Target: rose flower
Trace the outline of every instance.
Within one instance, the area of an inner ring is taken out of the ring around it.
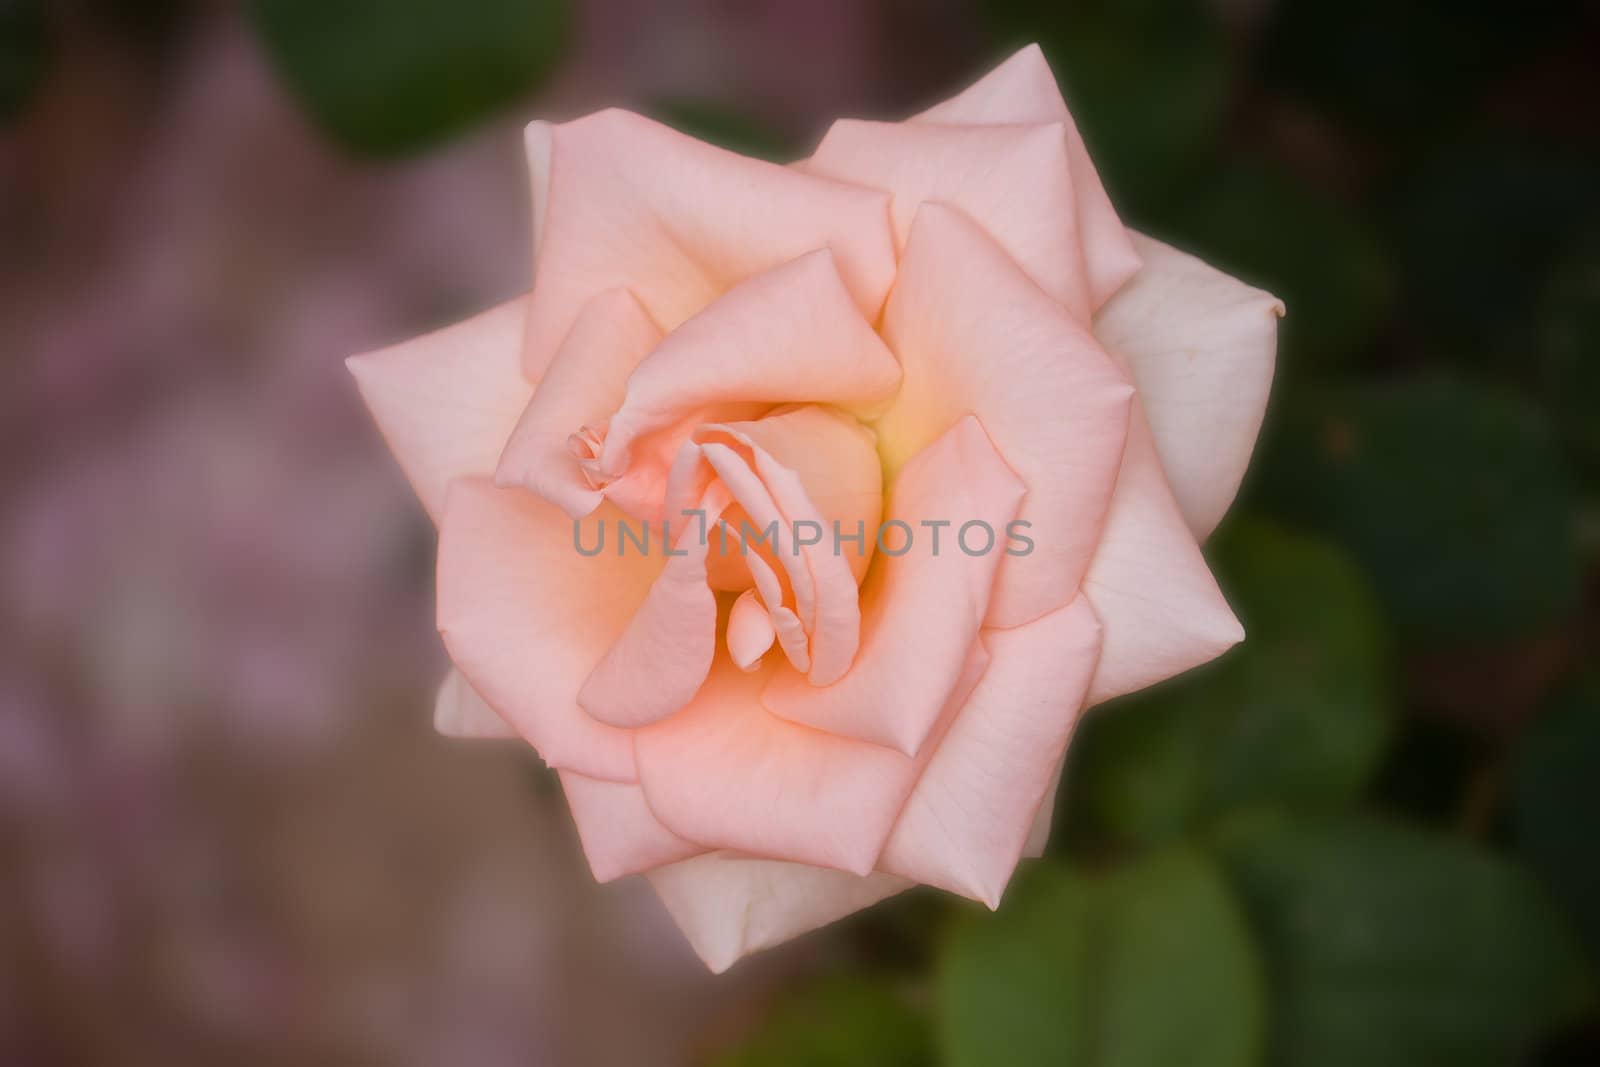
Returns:
[[[435,723],[447,735],[522,737],[557,771],[596,879],[645,872],[701,957],[714,969],[922,882],[996,906],[1020,858],[1042,850],[1067,741],[1084,708],[1208,662],[1244,636],[1197,547],[1232,502],[1257,435],[1271,380],[1279,301],[1120,224],[1040,51],[1030,46],[962,94],[901,124],[839,120],[811,157],[786,167],[740,157],[616,109],[526,131],[534,201],[535,279],[527,295],[455,326],[349,361],[365,400],[438,529],[438,626],[454,668],[439,692]]]

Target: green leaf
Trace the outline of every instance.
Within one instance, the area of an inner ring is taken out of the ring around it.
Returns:
[[[1417,1067],[1431,1065],[1500,1067],[1513,1061],[1580,1002],[1582,976],[1576,956],[1542,893],[1519,868],[1467,842],[1396,824],[1361,818],[1244,819],[1221,837],[1221,854],[1260,936],[1274,999],[1272,1062],[1293,1067]]]
[[[335,140],[359,153],[388,157],[415,151],[462,132],[535,89],[559,54],[566,21],[562,0],[260,0],[253,0],[251,10],[269,59],[314,120]]]
[[[1568,448],[1594,479],[1600,472],[1600,386],[1600,288],[1600,227],[1596,227],[1569,257],[1556,267],[1536,304],[1535,346],[1539,361],[1538,369],[1542,394],[1555,417]]]
[[[40,0],[0,0],[0,122],[8,121],[19,115],[42,78],[51,44],[45,4]]]
[[[1283,299],[1288,311],[1280,327],[1280,363],[1289,374],[1305,363],[1327,365],[1355,360],[1392,303],[1395,277],[1378,239],[1366,222],[1339,204],[1316,195],[1273,169],[1238,163],[1188,187],[1178,204],[1155,223],[1156,232],[1221,268],[1266,289]]]
[[[1255,956],[1238,910],[1213,865],[1194,849],[1174,849],[1106,876],[1094,877],[1047,861],[1023,874],[997,915],[973,915],[952,930],[940,958],[937,993],[948,1067],[1126,1067],[1247,1067],[1258,1060],[1262,1033],[1262,993]]]
[[[1509,395],[1447,379],[1437,378],[1319,391],[1278,404],[1275,426],[1258,466],[1255,502],[1292,522],[1328,533],[1365,568],[1387,613],[1407,640],[1436,641],[1503,638],[1527,632],[1556,621],[1574,607],[1580,582],[1577,505],[1573,484],[1548,422],[1541,413]]]
[[[1519,848],[1572,919],[1586,945],[1591,962],[1600,964],[1600,791],[1594,778],[1600,766],[1600,678],[1598,674],[1561,695],[1524,740],[1517,754],[1511,789],[1512,823]]]
[[[934,1062],[931,1034],[924,1019],[888,981],[845,976],[825,981],[780,1002],[758,1031],[739,1048],[713,1061],[719,1067],[924,1067]]]
[[[1097,832],[1123,841],[1148,842],[1169,838],[1230,810],[1264,803],[1332,807],[1354,800],[1372,778],[1391,732],[1388,638],[1375,600],[1358,568],[1333,546],[1256,521],[1230,523],[1210,552],[1223,588],[1246,630],[1246,641],[1220,661],[1179,680],[1092,713],[1073,745],[1067,810]]]

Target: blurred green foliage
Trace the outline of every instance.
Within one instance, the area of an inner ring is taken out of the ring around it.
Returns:
[[[1493,1067],[1523,1060],[1543,1031],[1580,1008],[1586,993],[1581,965],[1547,900],[1525,874],[1506,860],[1454,837],[1367,818],[1246,818],[1221,835],[1220,852],[1259,935],[1275,1000],[1271,1062],[1296,1067],[1414,1067],[1419,1064]]]
[[[395,156],[419,150],[462,131],[531,92],[555,64],[563,46],[567,17],[563,0],[271,0],[251,0],[251,14],[270,59],[308,113],[327,134],[352,151],[373,156]]]
[[[1194,848],[1178,847],[1098,875],[1054,862],[1041,863],[1017,881],[998,915],[972,914],[953,925],[936,978],[944,1060],[951,1067],[1077,1067],[1183,1063],[1195,1067],[1221,1067],[1256,1062],[1265,1031],[1265,999],[1257,957],[1241,915],[1213,862]]]
[[[0,123],[18,116],[40,82],[46,69],[50,48],[50,35],[44,0],[0,0]]]
[[[716,1060],[717,1067],[849,1067],[863,1063],[879,1067],[922,1067],[935,1061],[927,1019],[894,984],[856,976],[839,976],[816,983],[785,998],[768,1017],[759,1033],[741,1048]]]
[[[1478,1],[1315,0],[1232,6],[1189,0],[994,0],[984,6],[998,54],[1034,39],[1044,46],[1110,191],[1130,221],[1284,297],[1287,307],[1269,423],[1239,507],[1206,551],[1249,636],[1217,664],[1089,713],[1070,751],[1050,857],[1020,872],[994,916],[964,904],[889,903],[848,927],[864,973],[931,988],[941,1064],[1471,1065],[1600,1063],[1595,975],[1600,956],[1600,681],[1570,679],[1600,657],[1600,533],[1600,72],[1600,19],[1565,0],[1509,7]],[[912,906],[936,954],[877,951]],[[1490,709],[1492,729],[1451,702],[1461,690]]]
[[[1321,809],[1349,803],[1361,793],[1374,773],[1389,735],[1392,688],[1387,632],[1376,602],[1357,568],[1340,552],[1322,542],[1253,521],[1235,523],[1214,544],[1212,559],[1248,638],[1234,653],[1187,676],[1090,715],[1073,744],[1069,766],[1067,815],[1078,840],[1126,845],[1159,842],[1202,828],[1208,821],[1242,808],[1275,803]]]
[[[1334,386],[1283,397],[1274,415],[1278,425],[1259,459],[1259,504],[1287,519],[1335,536],[1367,570],[1391,619],[1406,638],[1425,641],[1507,638],[1558,622],[1576,609],[1580,583],[1576,498],[1568,467],[1545,414],[1529,403],[1499,391],[1443,377]]]

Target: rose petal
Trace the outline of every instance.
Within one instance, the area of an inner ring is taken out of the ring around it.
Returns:
[[[671,333],[631,374],[623,404],[611,418],[598,465],[603,475],[614,478],[626,471],[634,444],[640,437],[671,427],[693,413],[714,405],[754,401],[769,403],[828,403],[852,410],[876,409],[892,395],[900,377],[897,362],[850,300],[830,251],[824,249],[800,257],[745,281]]]
[[[651,813],[639,784],[606,781],[563,770],[558,774],[586,857],[596,881],[602,883],[702,854],[707,850],[672,833]]]
[[[1019,625],[1064,605],[1074,597],[1097,542],[1122,453],[1132,386],[1087,330],[1037,287],[972,221],[955,209],[928,202],[918,211],[898,281],[885,310],[883,333],[902,362],[902,387],[877,425],[882,455],[891,477],[917,452],[967,413],[977,415],[1002,458],[1028,487],[1018,518],[1030,524],[1035,547],[1029,554],[1002,558],[986,624],[998,627]]]
[[[739,595],[730,611],[726,642],[730,656],[736,666],[745,671],[754,670],[759,664],[760,660],[775,642],[776,634],[771,616],[762,605],[754,589],[748,589]]]
[[[518,737],[516,730],[503,720],[469,685],[458,670],[452,668],[447,673],[437,693],[433,721],[436,731],[444,736],[467,739],[505,739]]]
[[[956,206],[978,223],[1042,288],[1083,322],[1090,320],[1091,304],[1083,259],[1065,124],[956,126],[917,122],[899,124],[843,120],[834,123],[813,156],[799,166],[812,173],[889,191],[897,246],[903,250],[917,209],[924,201],[937,200]]]
[[[391,347],[351,357],[345,361],[379,427],[426,510],[436,523],[441,519],[448,483],[457,476],[490,474],[520,412],[533,391],[533,385],[522,377],[519,358],[526,301],[521,297],[459,323]]]
[[[814,685],[832,684],[848,670],[859,646],[860,614],[856,575],[864,573],[868,560],[867,552],[844,551],[834,542],[834,530],[860,532],[864,544],[876,531],[882,507],[882,473],[872,434],[848,416],[810,405],[778,413],[761,420],[707,425],[695,437],[706,442],[708,460],[716,457],[708,439],[723,435],[748,449],[753,467],[780,512],[783,531],[793,536],[784,550],[804,564],[806,580],[800,614],[808,628],[808,677]]]
[[[913,761],[889,749],[797,726],[767,713],[758,698],[773,671],[769,665],[748,674],[720,658],[694,701],[675,715],[634,732],[639,778],[651,807],[664,824],[682,837],[760,857],[784,859],[863,874],[869,873],[914,782]]]
[[[496,489],[486,478],[453,482],[441,526],[438,571],[438,625],[450,655],[469,683],[527,739],[552,766],[614,781],[636,781],[631,734],[599,722],[581,710],[576,697],[584,679],[624,631],[664,563],[659,554],[646,558],[631,550],[619,557],[611,547],[590,558],[579,553],[574,540],[593,548],[600,523],[613,535],[622,515],[607,504],[579,526],[555,506],[524,491]]]
[[[984,125],[1060,123],[1064,128],[1085,261],[1094,305],[1105,302],[1139,267],[1139,258],[1101,182],[1040,47],[1031,43],[961,94],[914,117],[913,122]]]
[[[991,552],[969,555],[958,544],[958,526],[978,520],[998,532],[1015,516],[1026,489],[998,455],[978,420],[968,415],[907,463],[892,489],[889,516],[911,530],[908,551],[881,557],[861,592],[865,610],[861,649],[852,668],[836,684],[820,688],[789,672],[778,672],[763,694],[763,703],[777,716],[825,731],[892,747],[908,756],[918,753],[957,682],[967,650],[974,644],[986,613],[1004,543],[997,538]],[[897,552],[903,532],[886,534],[886,545]],[[947,530],[924,526],[925,521],[951,523]]]
[[[1135,245],[1146,266],[1097,314],[1093,330],[1107,349],[1122,357],[1131,369],[1168,482],[1194,535],[1203,541],[1220,521],[1237,492],[1259,432],[1272,380],[1278,318],[1285,312],[1282,302],[1158,241],[1134,233]]]
[[[626,629],[591,672],[578,695],[579,706],[603,723],[628,728],[643,726],[671,714],[686,705],[705,681],[716,650],[718,602],[707,580],[706,558],[710,541],[693,528],[679,532],[671,555]],[[716,502],[704,501],[708,522],[714,522],[726,505],[727,493],[719,487],[711,490]]]
[[[815,249],[828,248],[836,255],[845,286],[862,314],[874,319],[894,274],[894,256],[884,193],[834,182],[718,149],[627,111],[607,110],[558,126],[537,125],[529,130],[529,162],[536,198],[537,261],[529,308],[525,369],[534,378],[541,375],[581,308],[595,293],[612,288],[630,288],[657,323],[670,331],[740,281]]]
[[[987,670],[936,745],[878,863],[881,870],[955,892],[995,907],[1025,847],[1037,815],[1052,793],[1052,785],[1100,656],[1101,626],[1082,597],[1063,608],[1018,628],[986,631],[982,639],[990,654]]]
[[[494,479],[500,487],[523,486],[556,504],[573,517],[585,516],[598,507],[604,495],[591,485],[570,449],[570,439],[582,430],[603,423],[623,401],[628,376],[661,339],[662,334],[629,291],[611,289],[596,295],[584,307],[513,430],[498,463]]]
[[[1088,700],[1091,705],[1159,682],[1209,661],[1244,638],[1243,631],[1221,593],[1168,486],[1142,411],[1136,404],[1121,473],[1100,544],[1084,580],[1083,591],[1104,627],[1103,650]]]
[[[650,871],[649,880],[697,954],[714,973],[720,973],[746,955],[831,923],[912,886],[908,881],[882,874],[861,877],[834,870],[794,863],[749,858],[725,853],[712,853]]]

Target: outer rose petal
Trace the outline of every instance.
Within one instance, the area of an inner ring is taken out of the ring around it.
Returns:
[[[1170,491],[1141,410],[1136,404],[1121,473],[1100,544],[1082,586],[1104,629],[1103,651],[1087,702],[1091,705],[1159,682],[1213,659],[1244,638],[1243,630],[1223,597]]]
[[[1005,461],[1029,489],[1017,518],[1031,524],[1036,548],[1028,555],[1002,558],[986,622],[995,627],[1016,626],[1065,605],[1074,597],[1097,543],[1121,458],[1133,386],[1088,331],[1034,284],[969,218],[953,208],[928,202],[920,209],[883,322],[884,335],[902,362],[902,387],[877,425],[886,468],[892,475],[914,454],[968,412],[978,417]]]
[[[631,373],[623,402],[610,420],[598,466],[605,475],[615,477],[626,471],[634,444],[640,437],[669,427],[709,406],[753,401],[773,404],[806,402],[832,404],[859,412],[879,407],[892,395],[901,375],[894,358],[850,300],[830,251],[815,251],[746,280],[674,331]]]
[[[1049,803],[1064,751],[1080,712],[1099,657],[1102,628],[1082,596],[1064,608],[1015,629],[986,631],[983,637],[990,659],[988,669],[937,745],[894,830],[879,865],[882,870],[977,899],[994,908],[1024,850],[1041,807]]]
[[[672,716],[634,732],[639,778],[651,807],[664,824],[682,837],[749,854],[831,867],[864,875],[869,873],[916,778],[913,760],[886,748],[801,727],[771,715],[760,705],[759,694],[773,672],[769,665],[748,674],[720,657],[694,701]]]
[[[957,525],[967,521],[986,521],[998,534],[1016,514],[1026,488],[999,457],[978,419],[968,416],[910,460],[890,492],[889,519],[905,524],[912,532],[908,551],[881,557],[861,592],[865,610],[862,646],[853,667],[832,686],[818,687],[786,671],[777,675],[762,694],[764,705],[783,718],[828,732],[892,747],[907,755],[918,754],[958,681],[965,656],[979,635],[1003,549],[998,538],[993,551],[970,556],[957,545]],[[946,521],[936,555],[932,531],[923,521]],[[903,532],[887,534],[886,547],[897,552]]]
[[[603,421],[622,403],[629,375],[661,339],[662,333],[627,290],[606,290],[591,299],[577,319],[517,423],[498,462],[494,481],[502,487],[522,486],[560,506],[573,518],[588,514],[598,507],[603,494],[591,486],[569,448],[569,439],[582,428]]]
[[[651,871],[647,877],[699,956],[714,973],[721,973],[746,954],[772,946],[832,922],[911,887],[912,883],[883,873],[861,877],[829,869],[778,861],[746,858],[727,853],[712,853]]]
[[[438,624],[449,654],[475,690],[525,737],[552,766],[614,781],[636,781],[631,736],[627,731],[599,723],[579,708],[576,695],[589,672],[623,632],[662,566],[662,559],[629,552],[620,558],[610,551],[586,558],[574,548],[574,522],[549,502],[522,491],[497,489],[485,479],[462,479],[453,484],[441,526],[438,569]],[[603,507],[585,526],[583,545],[595,544],[595,522],[614,528],[621,518],[614,508]]]
[[[350,357],[346,363],[379,427],[427,511],[437,524],[443,513],[446,488],[454,477],[490,473],[519,413],[533,392],[533,385],[521,375],[520,356],[526,299],[521,297],[447,328],[388,348]]]
[[[1049,294],[1086,322],[1092,307],[1082,252],[1065,123],[1035,125],[952,126],[918,122],[897,124],[843,120],[834,123],[811,159],[799,164],[805,171],[889,191],[897,246],[903,249],[919,206],[930,199],[949,203],[968,213]]]
[[[1111,296],[1139,267],[1139,259],[1101,183],[1087,149],[1071,117],[1044,55],[1036,43],[1025,47],[963,93],[916,116],[912,121],[957,124],[1061,123],[1065,128],[1080,228],[1084,241],[1083,253],[1089,276],[1092,299],[1097,306]]]
[[[447,673],[437,693],[433,722],[436,731],[445,736],[467,739],[506,739],[519,737],[517,731],[502,719],[471,687],[458,670],[452,668]]]
[[[1220,521],[1237,492],[1259,432],[1272,381],[1278,318],[1285,312],[1282,302],[1156,240],[1132,234],[1145,266],[1097,315],[1093,330],[1102,343],[1130,366],[1168,482],[1194,535],[1203,541]]]
[[[651,813],[639,784],[603,781],[565,770],[559,775],[590,868],[596,880],[603,883],[705,853],[705,849],[672,833]]]
[[[536,197],[544,189],[547,202],[536,204],[537,263],[530,301],[524,365],[529,375],[539,377],[584,303],[597,291],[619,287],[631,289],[658,324],[670,331],[741,280],[818,248],[832,248],[856,307],[874,319],[894,274],[894,252],[887,224],[887,197],[882,193],[823,179],[714,148],[636,115],[610,109],[555,127],[536,123],[529,131],[529,160]]]

